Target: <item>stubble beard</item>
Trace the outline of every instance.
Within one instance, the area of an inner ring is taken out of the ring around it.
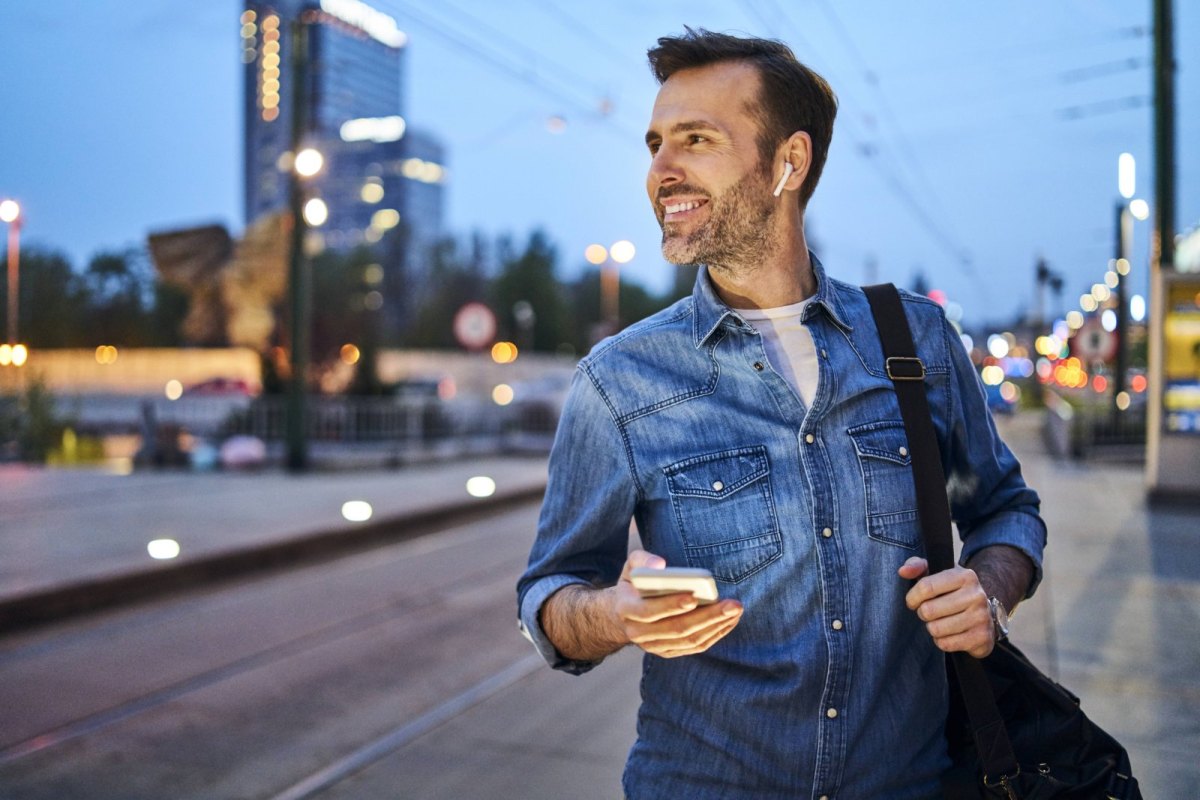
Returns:
[[[663,231],[662,254],[668,262],[681,266],[700,265],[741,276],[754,272],[760,267],[775,244],[770,222],[779,201],[771,195],[767,182],[770,177],[760,163],[758,168],[750,170],[731,187],[720,195],[710,196],[708,206],[709,220],[687,234],[673,233],[671,227],[676,224],[659,221]]]

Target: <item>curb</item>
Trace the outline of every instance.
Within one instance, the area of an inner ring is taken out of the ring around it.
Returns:
[[[0,601],[0,635],[211,585],[254,574],[295,567],[432,534],[451,524],[462,524],[544,498],[545,483],[468,504],[457,502],[346,527],[303,534],[293,538],[201,556],[185,562],[162,564],[102,578],[86,580]]]

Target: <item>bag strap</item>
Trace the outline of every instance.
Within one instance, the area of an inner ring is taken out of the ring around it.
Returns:
[[[907,437],[923,541],[931,575],[954,567],[950,509],[946,492],[946,482],[937,439],[926,395],[924,364],[918,357],[898,291],[892,283],[863,287],[874,317],[885,360],[885,368],[894,385]],[[1019,767],[989,682],[980,661],[962,651],[948,657],[957,678],[987,785],[1008,788],[1007,783],[1019,773]]]

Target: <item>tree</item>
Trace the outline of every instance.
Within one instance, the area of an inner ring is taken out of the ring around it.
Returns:
[[[573,326],[571,342],[577,352],[586,353],[605,332],[602,327],[601,272],[597,269],[592,269],[585,272],[569,289],[571,316]],[[618,309],[619,313],[618,330],[651,315],[673,303],[677,299],[674,288],[661,296],[652,295],[641,285],[629,280],[620,281],[618,293]]]
[[[546,234],[540,230],[532,233],[523,252],[516,254],[509,239],[500,242],[501,262],[500,272],[493,284],[492,290],[501,336],[536,351],[553,352],[573,338],[567,319],[567,309],[562,290],[555,276],[556,253]]]
[[[149,266],[144,252],[133,249],[122,251],[100,252],[92,258],[82,277],[87,292],[88,326],[97,343],[131,346],[146,346],[154,339],[150,331],[150,314],[154,293],[154,275]]]
[[[314,363],[329,362],[337,358],[343,345],[349,343],[357,344],[362,341],[372,317],[378,310],[380,297],[370,295],[377,290],[367,283],[367,268],[374,263],[374,255],[368,247],[359,247],[347,253],[327,250],[312,259],[313,303],[311,342]]]
[[[86,289],[64,256],[55,252],[27,249],[20,252],[20,292],[18,330],[19,338],[30,346],[40,348],[82,347],[87,343],[86,300]],[[7,308],[7,285],[0,280],[0,296]]]
[[[406,346],[443,349],[459,348],[452,329],[454,316],[462,306],[469,302],[486,302],[489,297],[489,284],[486,273],[488,246],[483,236],[476,232],[467,243],[447,237],[432,248],[424,293],[426,300],[415,310],[413,324],[408,327],[404,339]]]

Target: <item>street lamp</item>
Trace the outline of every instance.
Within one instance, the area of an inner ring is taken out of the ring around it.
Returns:
[[[1116,204],[1115,228],[1115,258],[1110,283],[1113,287],[1116,300],[1115,325],[1117,340],[1113,390],[1113,414],[1118,417],[1122,410],[1119,399],[1124,393],[1128,355],[1127,340],[1129,311],[1126,296],[1124,277],[1130,273],[1129,251],[1134,219],[1145,219],[1148,214],[1148,207],[1144,200],[1134,199],[1136,168],[1134,156],[1129,153],[1121,153],[1118,159],[1118,189],[1120,196]]]
[[[8,224],[8,249],[7,264],[8,268],[7,341],[10,346],[17,347],[18,323],[19,275],[19,236],[22,219],[20,205],[12,199],[0,200],[0,220]]]
[[[619,312],[619,265],[629,263],[636,256],[636,249],[632,242],[620,239],[608,248],[598,244],[589,245],[585,250],[585,258],[590,263],[601,267],[601,305],[604,322],[611,325],[614,333],[618,324]]]

